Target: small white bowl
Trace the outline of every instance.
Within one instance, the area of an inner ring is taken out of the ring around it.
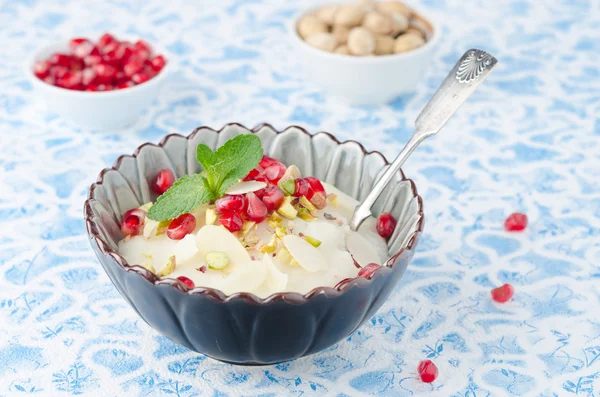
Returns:
[[[83,128],[98,129],[112,129],[125,127],[134,124],[139,118],[142,111],[149,107],[158,94],[163,83],[168,74],[170,60],[167,58],[167,64],[156,76],[144,83],[124,89],[96,92],[70,90],[54,86],[44,82],[36,77],[33,72],[35,62],[46,59],[52,54],[56,52],[68,53],[68,39],[44,46],[27,62],[25,72],[34,87],[35,93],[43,98],[49,111]],[[153,52],[165,55],[164,50],[152,44]],[[132,38],[123,37],[128,40]],[[118,35],[119,39],[124,38]]]
[[[389,55],[360,57],[327,52],[311,46],[300,37],[297,31],[297,23],[302,17],[328,5],[324,4],[297,14],[288,25],[288,29],[295,43],[299,54],[297,58],[302,66],[307,78],[313,81],[315,85],[341,101],[353,105],[381,105],[389,102],[400,95],[413,92],[432,62],[437,43],[440,35],[440,26],[419,10],[411,6],[420,22],[429,28],[430,32],[427,42],[423,46],[408,52]],[[343,4],[342,0],[333,5]]]

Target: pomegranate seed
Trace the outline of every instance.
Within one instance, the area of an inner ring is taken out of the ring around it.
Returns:
[[[500,303],[504,303],[511,299],[514,294],[514,287],[510,284],[505,284],[497,288],[491,290],[492,299],[497,302]]]
[[[96,74],[98,82],[101,83],[107,84],[112,82],[116,75],[117,71],[113,66],[106,64],[98,64],[93,66],[93,70]]]
[[[358,273],[358,277],[362,277],[367,278],[376,270],[381,266],[375,263],[369,263],[369,264],[360,269]]]
[[[141,73],[148,75],[151,79],[152,78],[155,76],[156,76],[157,72],[149,66],[145,66],[142,71]]]
[[[71,57],[71,62],[69,68],[70,71],[79,71],[83,69],[85,65],[81,59],[73,57],[72,59]]]
[[[266,207],[269,212],[276,210],[280,207],[284,199],[284,195],[280,188],[276,186],[269,186],[269,187],[262,189],[259,191],[255,192],[256,196],[260,198]]]
[[[264,173],[266,177],[271,183],[276,184],[277,184],[286,171],[286,166],[281,163],[277,163],[275,164],[268,166],[270,167],[265,168]]]
[[[103,48],[112,43],[116,43],[117,41],[111,34],[107,33],[106,33],[102,35],[98,41],[98,46],[99,48]]]
[[[128,211],[124,215],[121,224],[121,229],[122,233],[126,236],[133,236],[141,234],[143,228],[144,222],[145,212],[142,210],[136,208]]]
[[[378,218],[376,227],[379,235],[384,238],[388,238],[393,232],[395,228],[397,223],[395,219],[391,214],[387,213],[382,213]]]
[[[507,217],[504,223],[504,227],[506,231],[523,231],[527,227],[528,221],[527,215],[523,213],[514,213]]]
[[[193,232],[196,226],[196,221],[195,217],[191,214],[187,213],[182,215],[175,219],[171,221],[168,227],[167,231],[167,235],[170,239],[175,240],[181,240],[187,235]]]
[[[119,66],[124,64],[130,58],[134,51],[125,43],[120,43],[116,48],[110,51],[105,53],[104,57],[104,61],[114,66]]]
[[[146,216],[146,212],[143,210],[138,208],[134,208],[129,210],[124,214],[123,218],[124,218],[131,215],[135,215],[142,219]]]
[[[102,59],[101,55],[89,55],[85,57],[84,57],[83,61],[86,66],[91,66],[96,65],[101,63]]]
[[[82,72],[69,72],[60,78],[56,82],[56,86],[63,88],[75,90],[79,90],[83,88],[82,85]]]
[[[307,181],[303,178],[296,178],[294,182],[295,186],[295,190],[292,196],[296,197],[300,197],[304,196],[308,193],[309,187],[309,185]]]
[[[279,163],[279,161],[271,157],[264,155],[263,156],[260,162],[259,161],[259,166],[263,168],[263,169],[268,167],[274,164]]]
[[[45,61],[39,61],[35,63],[34,68],[34,75],[39,78],[42,79],[50,75],[50,71],[51,65],[49,62]]]
[[[142,70],[143,66],[143,62],[142,62],[138,59],[134,57],[131,57],[124,65],[123,69],[125,76],[130,78],[131,77],[135,74]]]
[[[265,220],[268,215],[268,210],[266,205],[252,192],[246,194],[247,203],[246,215],[247,219],[254,222],[259,223]]]
[[[114,90],[114,86],[113,86],[109,84],[90,84],[86,89],[86,91],[96,91],[100,92],[103,91],[107,91]]]
[[[95,47],[90,41],[84,38],[77,38],[71,40],[69,44],[70,49],[72,54],[76,57],[80,58],[84,58],[92,52]]]
[[[95,80],[96,76],[96,74],[92,68],[86,68],[81,72],[82,74],[82,84],[87,87],[87,86]]]
[[[175,177],[173,173],[170,169],[163,169],[158,172],[154,179],[152,183],[152,188],[154,192],[158,195],[160,195],[164,193],[173,185],[175,181]]]
[[[233,232],[241,230],[243,223],[241,216],[236,212],[230,212],[222,215],[219,219],[219,223],[231,232]]]
[[[151,77],[142,73],[135,73],[131,78],[132,81],[136,84],[141,84],[149,80],[150,78]]]
[[[187,277],[183,276],[180,276],[176,278],[184,284],[190,289],[196,288],[195,287],[195,285],[193,281]]]
[[[324,188],[321,182],[318,178],[312,177],[303,178],[307,181],[309,187],[308,192],[306,196],[317,209],[321,209],[325,208],[327,204],[326,197],[326,193]]]
[[[48,76],[44,78],[43,81],[48,84],[54,85],[55,83],[55,78],[52,76]]]
[[[63,66],[54,66],[50,68],[50,75],[56,79],[63,77],[69,72],[69,69]]]
[[[51,63],[53,65],[66,67],[70,67],[71,63],[71,56],[64,54],[58,53],[54,53],[56,54],[51,55],[47,62]]]
[[[135,85],[133,82],[129,81],[126,81],[119,83],[117,86],[118,89],[123,89],[127,88],[132,87]]]
[[[420,377],[423,382],[427,383],[431,383],[437,378],[438,374],[438,369],[432,361],[427,359],[420,362],[418,366],[418,372]]]
[[[216,209],[217,213],[224,214],[234,212],[243,212],[246,208],[246,199],[244,195],[227,195],[220,198],[215,201]]]
[[[151,59],[151,65],[154,70],[158,72],[159,71],[166,65],[166,61],[164,57],[161,55],[157,55]]]
[[[248,175],[244,178],[242,179],[245,181],[249,181],[253,180],[263,182],[267,182],[266,176],[264,174],[262,167],[258,167],[250,171]]]
[[[148,43],[143,40],[139,40],[134,44],[135,50],[135,54],[142,60],[148,60],[152,52],[152,48],[151,47]]]

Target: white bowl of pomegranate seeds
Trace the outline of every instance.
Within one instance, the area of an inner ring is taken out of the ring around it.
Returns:
[[[107,33],[101,36],[97,41],[81,37],[54,43],[46,46],[39,50],[27,65],[27,73],[36,91],[45,101],[49,110],[82,127],[97,129],[108,129],[124,127],[133,124],[156,97],[168,73],[168,64],[163,51],[141,39],[126,41]]]
[[[329,94],[343,102],[355,105],[382,105],[401,95],[414,91],[432,62],[436,46],[440,36],[440,26],[430,18],[397,0],[365,1],[352,0],[313,8],[302,12],[291,21],[288,28],[299,52],[298,60],[301,64],[307,78]]]

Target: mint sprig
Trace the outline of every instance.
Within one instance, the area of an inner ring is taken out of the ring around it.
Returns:
[[[159,197],[148,212],[148,218],[157,221],[173,219],[196,208],[200,205],[217,199],[223,196],[226,190],[256,167],[262,158],[263,152],[260,140],[256,135],[247,134],[237,136],[229,140],[222,146],[214,152],[207,146],[200,143],[197,148],[197,160],[204,168],[206,172],[206,177],[200,174],[188,175],[177,180],[172,187]]]
[[[248,134],[249,135],[240,135],[228,141],[214,152],[207,146],[203,144],[198,145],[196,154],[197,160],[207,171],[207,180],[212,190],[216,197],[221,197],[227,189],[241,178],[247,175],[252,169],[256,167],[262,158],[263,152],[260,140],[257,136]]]

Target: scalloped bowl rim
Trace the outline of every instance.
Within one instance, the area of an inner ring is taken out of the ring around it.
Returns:
[[[296,129],[312,138],[318,135],[326,135],[338,145],[357,144],[365,156],[371,154],[379,155],[384,161],[385,165],[390,164],[382,153],[378,151],[367,151],[361,143],[354,140],[339,141],[334,135],[324,131],[312,135],[302,127],[295,125],[290,125],[281,131],[266,123],[262,123],[251,129],[239,123],[234,122],[225,124],[219,131],[207,126],[196,127],[193,132],[186,136],[176,133],[167,135],[157,144],[147,142],[141,145],[130,155],[122,155],[117,158],[112,167],[103,169],[98,176],[97,181],[90,186],[88,197],[84,204],[84,216],[87,234],[98,247],[101,253],[112,257],[125,271],[137,273],[155,286],[169,286],[189,295],[206,295],[217,301],[227,302],[241,299],[252,304],[264,304],[281,300],[291,304],[301,304],[318,295],[324,295],[330,298],[335,298],[355,286],[360,288],[368,286],[373,278],[382,276],[393,268],[395,260],[403,254],[414,249],[423,230],[424,224],[423,201],[417,190],[415,183],[400,170],[401,181],[409,182],[413,196],[417,201],[417,213],[419,217],[414,231],[407,236],[407,243],[402,247],[381,266],[367,277],[354,277],[341,280],[334,287],[322,286],[316,287],[304,294],[293,292],[277,292],[263,298],[248,292],[239,292],[229,295],[216,288],[206,287],[197,287],[190,289],[185,284],[178,280],[170,278],[160,278],[142,266],[136,265],[131,265],[100,236],[96,223],[93,219],[94,215],[91,205],[95,188],[103,183],[104,174],[111,171],[118,171],[123,160],[129,158],[137,159],[137,155],[145,146],[163,147],[169,139],[174,138],[192,139],[200,131],[209,129],[217,134],[230,127],[236,127],[255,134],[263,128],[269,128],[278,135],[282,134],[291,129]]]

